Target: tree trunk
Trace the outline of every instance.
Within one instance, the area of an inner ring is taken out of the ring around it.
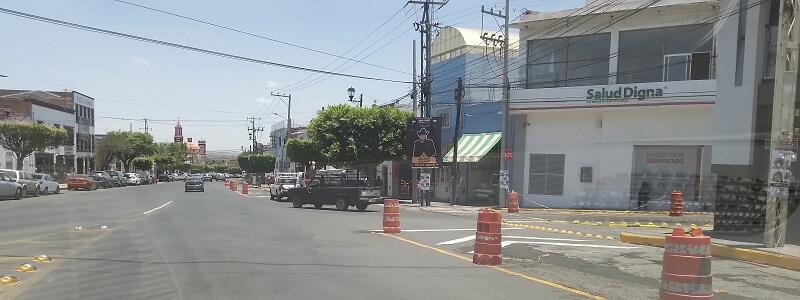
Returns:
[[[22,157],[18,155],[17,154],[16,165],[16,170],[23,170],[24,162],[24,158],[26,157]]]

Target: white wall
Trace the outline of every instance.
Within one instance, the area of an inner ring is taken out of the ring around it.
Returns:
[[[738,32],[738,17],[725,18],[719,22],[716,37],[717,56],[716,60],[718,101],[715,107],[713,127],[715,138],[713,143],[712,164],[748,165],[752,162],[752,142],[755,124],[755,98],[757,94],[757,86],[763,75],[763,66],[765,38],[765,23],[768,18],[769,2],[767,3],[750,8],[747,12],[747,25],[745,36],[743,75],[742,86],[735,86],[737,40]],[[726,14],[739,9],[738,1],[724,0],[721,3],[722,14]]]
[[[527,113],[528,125],[526,137],[526,147],[524,173],[524,207],[541,207],[568,208],[577,207],[577,200],[587,197],[592,197],[598,208],[628,209],[630,204],[630,187],[634,145],[708,145],[711,129],[711,105],[689,105],[677,107],[650,107],[628,108],[556,110],[533,111]],[[528,190],[530,159],[531,153],[565,154],[564,196],[530,195]],[[579,177],[580,167],[593,167],[593,183],[581,183]]]

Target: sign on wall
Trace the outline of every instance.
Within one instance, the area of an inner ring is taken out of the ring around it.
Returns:
[[[407,156],[411,159],[411,168],[436,168],[440,166],[442,157],[441,136],[441,122],[439,118],[413,118],[407,122],[406,139]]]
[[[419,178],[419,189],[425,191],[426,191],[430,190],[431,184],[431,174],[429,173],[420,173]]]

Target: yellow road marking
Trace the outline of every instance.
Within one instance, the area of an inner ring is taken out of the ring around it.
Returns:
[[[587,292],[572,288],[550,281],[534,277],[497,266],[485,266],[497,271],[522,278],[534,282],[548,286],[592,299],[605,299],[603,297],[591,294]],[[427,249],[472,263],[472,259],[446,250],[427,245],[392,234],[377,233],[377,234],[389,237],[420,247]]]

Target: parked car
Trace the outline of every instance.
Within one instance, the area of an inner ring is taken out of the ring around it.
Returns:
[[[88,190],[95,190],[98,188],[98,184],[92,176],[89,175],[79,174],[68,177],[67,182],[67,190],[75,190],[79,189]]]
[[[22,197],[23,189],[22,185],[16,182],[10,177],[3,172],[0,172],[0,198],[8,198],[19,199]]]
[[[313,204],[316,208],[320,208],[324,205],[335,205],[337,210],[347,210],[350,206],[354,206],[360,211],[364,211],[372,203],[378,203],[382,201],[380,197],[380,186],[361,177],[354,173],[348,171],[344,171],[339,173],[328,173],[320,171],[308,185],[289,189],[287,193],[287,198],[292,202],[292,206],[296,208],[302,207],[305,204]]]
[[[150,173],[146,171],[139,171],[137,173],[142,180],[141,179],[142,183],[140,184],[150,184],[152,183],[152,179]]]
[[[140,185],[142,184],[142,180],[137,173],[126,173],[123,175],[127,178],[126,181],[127,185]]]
[[[113,184],[111,180],[110,176],[103,172],[94,172],[89,175],[89,176],[93,178],[96,182],[98,187],[101,188],[109,188],[113,187]]]
[[[212,176],[215,181],[223,181],[227,178],[225,178],[225,174],[219,173],[214,173]]]
[[[107,171],[111,177],[113,182],[115,186],[119,187],[123,187],[127,185],[126,182],[126,178],[124,177],[124,173],[123,173],[119,171]]]
[[[168,182],[172,181],[171,176],[167,174],[166,173],[164,174],[160,174],[158,177],[158,181],[161,182]]]
[[[272,184],[269,185],[270,199],[280,201],[286,196],[289,189],[299,187],[297,177],[295,176],[284,176],[282,177],[277,177]]]
[[[185,192],[193,191],[197,191],[204,192],[204,180],[200,177],[193,177],[185,181]]]
[[[34,173],[32,176],[39,181],[39,190],[41,194],[48,194],[53,193],[55,194],[60,193],[60,189],[59,184],[56,179],[51,176],[47,174]]]
[[[209,181],[207,182],[211,182],[213,178],[210,173],[205,173],[203,174],[202,175],[202,179],[204,182]]]
[[[0,172],[3,172],[16,182],[21,184],[23,188],[22,193],[22,197],[33,196],[39,196],[39,184],[37,180],[29,173],[24,171],[7,169],[0,169]]]

